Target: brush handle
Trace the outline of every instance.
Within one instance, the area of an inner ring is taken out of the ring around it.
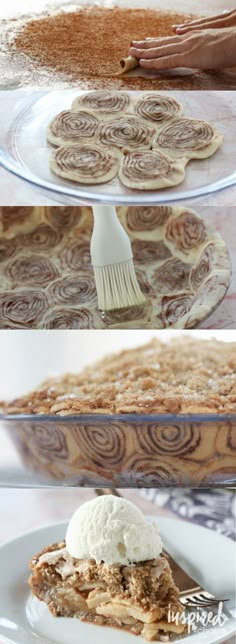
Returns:
[[[126,262],[132,259],[133,256],[131,244],[128,236],[120,222],[117,216],[115,206],[97,205],[93,206],[94,224],[90,247],[93,266],[106,266]]]

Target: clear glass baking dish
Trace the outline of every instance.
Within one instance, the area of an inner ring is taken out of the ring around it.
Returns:
[[[0,163],[4,168],[62,204],[99,203],[111,203],[117,205],[151,205],[167,203],[178,203],[186,200],[193,202],[200,197],[205,197],[236,184],[236,92],[190,92],[174,91],[165,93],[175,96],[183,105],[187,116],[208,120],[213,123],[224,136],[224,143],[211,158],[199,160],[192,160],[187,166],[185,179],[183,183],[167,190],[151,191],[132,190],[123,186],[117,177],[106,184],[86,186],[60,178],[50,171],[48,160],[51,151],[46,141],[46,128],[51,119],[62,110],[70,108],[73,98],[83,92],[72,90],[39,91],[25,90],[2,92],[0,99],[0,111],[2,127],[0,133]]]
[[[1,415],[3,441],[5,432],[12,446],[12,453],[8,453],[8,461],[2,449],[0,457],[0,486],[56,486],[129,487],[199,487],[232,486],[236,484],[236,460],[235,455],[236,433],[236,414],[146,415],[133,414],[113,415],[95,415],[56,416],[38,415]]]

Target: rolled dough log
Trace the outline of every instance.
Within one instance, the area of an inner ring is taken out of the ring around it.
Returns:
[[[120,74],[126,73],[127,72],[139,66],[139,61],[138,59],[131,56],[126,57],[128,58],[124,58],[120,60],[120,64],[121,68]]]

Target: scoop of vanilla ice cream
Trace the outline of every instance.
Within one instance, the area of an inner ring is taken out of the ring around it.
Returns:
[[[147,521],[144,515],[134,504],[123,498],[116,497],[112,495],[104,495],[87,502],[78,508],[70,520],[66,536],[66,546],[70,555],[79,559],[87,558],[95,559],[97,563],[102,561],[109,565],[116,563],[126,565],[130,563],[153,559],[159,555],[163,546],[159,533],[157,525]]]

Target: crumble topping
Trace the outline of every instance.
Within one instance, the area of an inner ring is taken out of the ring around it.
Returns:
[[[120,413],[236,413],[236,342],[225,343],[214,339],[203,340],[185,335],[180,338],[175,338],[168,344],[155,339],[145,345],[103,358],[97,363],[84,369],[78,374],[68,374],[47,380],[33,392],[7,403],[0,405],[3,411],[9,414],[45,414],[65,416],[74,414],[101,413],[113,414]]]
[[[166,603],[166,595],[172,601],[176,598],[177,589],[173,581],[171,571],[166,556],[162,555],[155,559],[137,563],[126,566],[118,564],[108,565],[104,563],[97,563],[93,560],[82,560],[73,558],[68,552],[64,541],[60,544],[55,544],[32,559],[31,566],[34,574],[42,573],[49,579],[53,577],[54,586],[64,583],[76,587],[82,591],[94,589],[105,590],[109,589],[109,595],[119,601],[128,601],[145,610],[160,608]]]

